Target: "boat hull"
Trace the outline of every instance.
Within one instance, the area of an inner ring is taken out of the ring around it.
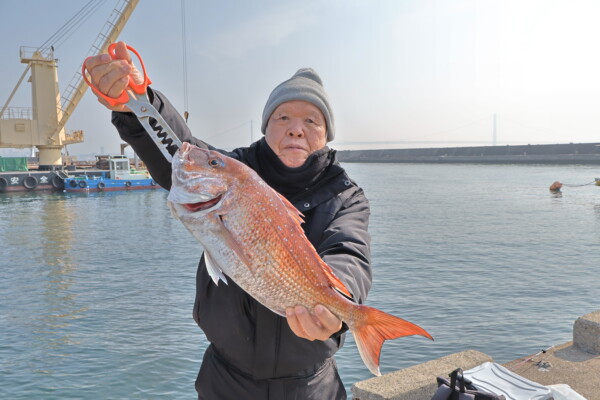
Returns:
[[[43,191],[63,190],[64,188],[63,178],[56,172],[52,171],[11,171],[7,172],[0,172],[0,193],[5,192]]]
[[[116,179],[93,179],[77,177],[67,178],[64,181],[64,192],[90,192],[111,191],[134,190],[147,190],[160,188],[153,179],[132,179],[128,180]]]

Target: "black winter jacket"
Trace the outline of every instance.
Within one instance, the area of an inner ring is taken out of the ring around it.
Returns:
[[[255,379],[272,379],[307,375],[315,371],[343,345],[345,327],[326,341],[310,341],[297,337],[290,329],[284,318],[277,315],[260,304],[230,280],[228,285],[215,286],[208,274],[202,257],[198,268],[194,318],[216,350],[219,356],[244,374]],[[369,204],[362,190],[348,176],[335,159],[326,174],[311,188],[288,198],[305,216],[304,231],[318,253],[348,288],[356,302],[363,303],[371,286],[370,247],[370,236],[368,232]],[[144,161],[156,182],[168,190],[171,185],[171,167],[132,114],[114,112],[112,120],[122,139],[130,144],[139,157]],[[163,94],[149,89],[150,98],[163,117],[181,139],[201,147],[215,149],[193,136],[184,121]],[[258,172],[257,146],[262,145],[260,140],[247,148],[239,148],[231,152],[219,151],[248,165]]]

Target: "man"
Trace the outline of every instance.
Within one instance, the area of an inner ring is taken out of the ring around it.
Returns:
[[[371,286],[370,237],[368,232],[369,204],[362,190],[348,176],[336,159],[335,152],[325,145],[335,137],[335,125],[330,103],[319,76],[311,69],[302,69],[273,90],[264,108],[261,129],[266,136],[249,147],[221,153],[237,159],[254,169],[265,181],[297,207],[305,215],[304,232],[319,254],[346,286],[356,302],[363,303]],[[260,304],[230,280],[228,285],[214,285],[206,270],[203,256],[198,267],[193,317],[203,330],[211,344],[206,350],[196,383],[199,399],[304,399],[308,400],[346,399],[346,393],[332,357],[342,345],[347,327],[325,307],[318,305],[312,311],[300,306],[288,308],[284,319]],[[111,107],[99,96],[99,101],[113,111],[112,121],[124,141],[128,142],[147,166],[154,179],[167,190],[171,185],[171,167],[134,116],[123,106]],[[93,83],[101,92],[111,97],[118,97],[127,85],[130,76],[139,83],[141,76],[132,64],[130,56],[123,41],[116,46],[117,61],[106,55],[92,57],[85,63]],[[182,118],[161,92],[148,88],[148,94],[154,106],[181,139],[203,148],[214,148],[193,136]]]

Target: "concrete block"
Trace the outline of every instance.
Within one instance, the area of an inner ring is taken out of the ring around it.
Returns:
[[[600,355],[600,311],[597,311],[578,318],[574,323],[573,332],[573,342],[575,346],[581,350],[591,354]]]
[[[384,375],[355,383],[352,387],[353,400],[417,400],[430,399],[437,389],[437,376],[447,377],[450,372],[459,367],[466,371],[485,362],[493,362],[492,358],[485,354],[474,350],[469,350],[445,356],[441,358],[400,370]]]

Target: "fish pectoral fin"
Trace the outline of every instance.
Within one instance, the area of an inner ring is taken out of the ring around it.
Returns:
[[[217,265],[212,258],[209,253],[205,251],[204,254],[205,264],[208,272],[214,283],[218,286],[219,279],[221,280],[226,284],[228,284],[227,280],[221,269]]]
[[[244,250],[243,245],[239,243],[233,235],[228,229],[225,224],[225,220],[224,215],[219,215],[211,218],[215,218],[215,222],[214,226],[216,226],[218,230],[217,234],[221,236],[226,244],[238,257],[247,268],[253,273],[255,273],[255,267],[251,262],[251,258]]]
[[[332,287],[339,292],[350,299],[353,299],[354,297],[349,291],[342,281],[336,276],[330,266],[326,264],[322,259],[321,262],[321,267]]]

